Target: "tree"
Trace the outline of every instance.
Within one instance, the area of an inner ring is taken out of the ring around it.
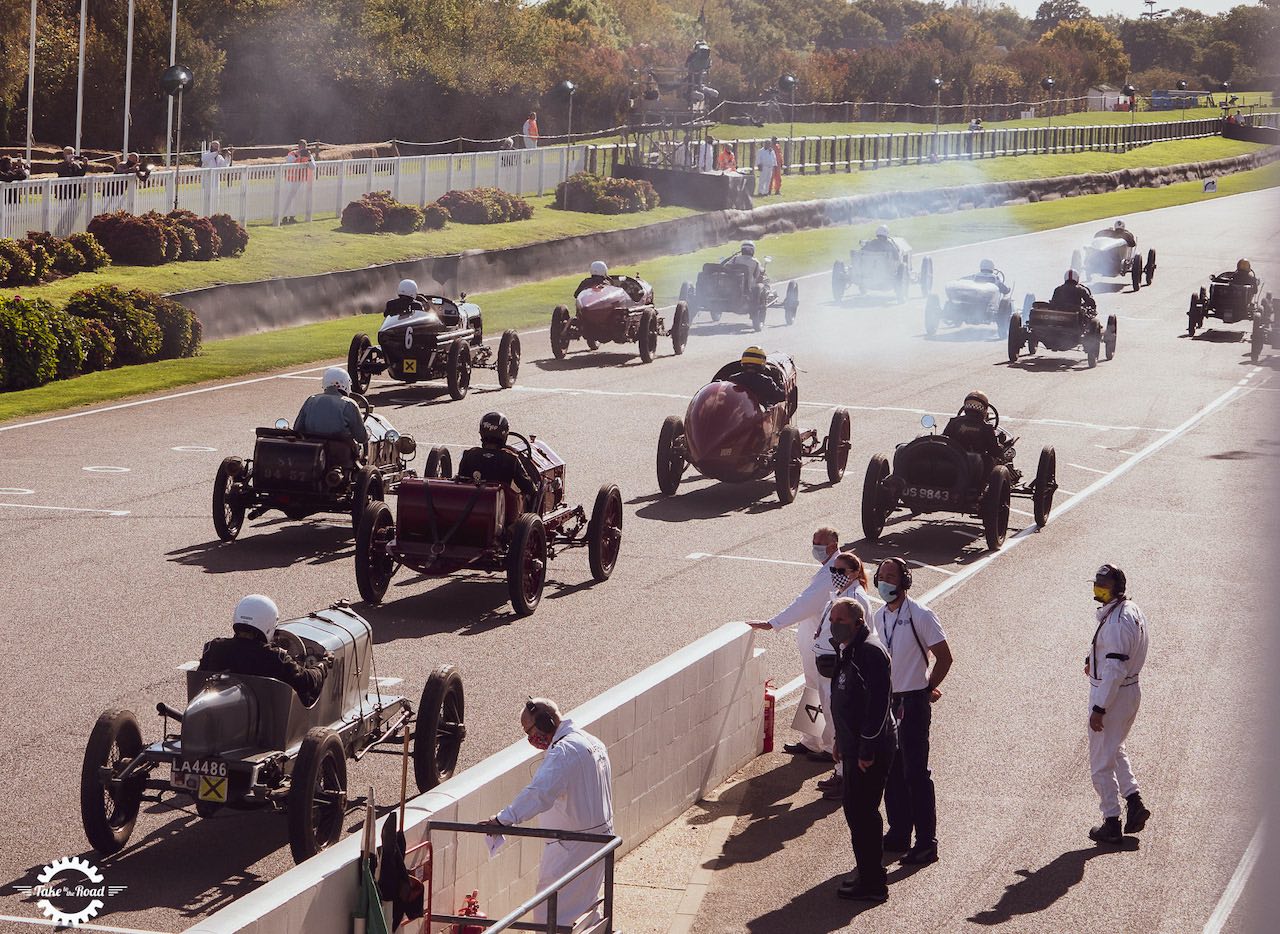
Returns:
[[[1092,18],[1091,12],[1077,0],[1044,0],[1038,8],[1032,24],[1032,32],[1039,37],[1057,27],[1060,23],[1077,21]]]
[[[1211,78],[1215,81],[1225,81],[1231,78],[1241,58],[1241,48],[1234,43],[1223,40],[1219,40],[1212,43],[1201,53],[1199,67],[1203,74]]]
[[[1045,47],[1072,51],[1080,54],[1086,63],[1083,77],[1090,85],[1101,82],[1118,83],[1123,82],[1130,69],[1130,60],[1120,40],[1094,19],[1064,21],[1041,37],[1040,44]]]

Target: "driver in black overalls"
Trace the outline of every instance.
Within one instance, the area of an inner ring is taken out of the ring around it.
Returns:
[[[1068,269],[1064,275],[1064,282],[1055,289],[1049,303],[1055,309],[1076,312],[1082,319],[1096,316],[1096,303],[1091,290],[1079,282],[1079,273],[1074,269]]]
[[[753,396],[761,406],[768,408],[785,400],[786,392],[783,376],[778,367],[768,361],[765,351],[756,345],[745,350],[740,359],[725,365],[713,376],[713,381],[728,381],[740,386]]]
[[[521,458],[505,447],[510,431],[508,419],[501,412],[489,412],[482,418],[479,429],[482,445],[468,449],[462,456],[457,473],[459,479],[468,480],[478,478],[483,482],[503,484],[515,484],[523,495],[526,510],[532,508],[537,488],[527,472]]]
[[[405,314],[414,310],[425,310],[425,306],[420,298],[416,281],[411,279],[405,279],[400,282],[397,297],[387,302],[384,309],[384,317]]]
[[[987,419],[990,408],[988,399],[984,392],[974,390],[965,397],[960,413],[950,419],[942,434],[954,440],[969,451],[982,456],[988,473],[993,465],[1005,463],[1005,437],[1003,431],[998,431]]]
[[[275,679],[291,685],[304,705],[309,706],[318,698],[329,671],[335,663],[332,654],[328,653],[312,664],[300,664],[282,647],[271,642],[278,620],[278,608],[270,598],[256,594],[243,597],[236,606],[233,616],[234,637],[213,639],[205,645],[197,670],[209,672],[227,672]]]

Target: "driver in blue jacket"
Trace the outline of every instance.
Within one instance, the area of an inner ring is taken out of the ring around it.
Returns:
[[[355,402],[349,398],[351,380],[347,371],[339,367],[331,367],[325,370],[322,379],[322,392],[311,396],[303,404],[292,427],[297,433],[340,440],[344,439],[350,441],[362,451],[368,440],[368,433],[359,409]]]
[[[1004,433],[999,431],[987,420],[990,409],[988,397],[981,391],[975,390],[966,395],[960,412],[950,419],[942,434],[956,441],[967,449],[988,459],[992,465],[1003,463],[1005,459]]]

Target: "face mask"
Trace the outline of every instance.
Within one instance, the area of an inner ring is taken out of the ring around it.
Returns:
[[[835,646],[840,646],[852,641],[853,635],[853,627],[846,623],[832,621],[830,626],[832,635],[831,643]]]
[[[850,582],[850,578],[847,574],[841,573],[832,574],[832,583],[835,589],[839,591],[842,591],[847,588]]]
[[[528,734],[527,738],[530,744],[535,748],[541,750],[547,750],[551,744],[551,737],[535,729]]]
[[[812,545],[812,553],[814,560],[821,564],[826,562],[828,556],[827,551],[827,546],[823,545]]]
[[[886,602],[892,602],[898,595],[898,590],[897,586],[885,581],[878,581],[877,588],[880,595]]]
[[[1095,601],[1104,605],[1112,600],[1112,594],[1109,588],[1094,583],[1093,590],[1093,597]]]

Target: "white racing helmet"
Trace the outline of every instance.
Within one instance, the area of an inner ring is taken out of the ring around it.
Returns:
[[[979,268],[980,273],[985,274],[991,274],[995,272],[995,266],[994,261],[988,258],[985,258],[980,261]]]
[[[233,615],[233,626],[244,626],[260,631],[269,642],[272,637],[279,619],[279,613],[276,603],[268,597],[258,594],[251,594],[242,598],[236,606]]]
[[[888,225],[883,224],[878,226],[874,236],[888,238],[890,233]]]
[[[399,284],[397,294],[402,297],[416,298],[418,294],[418,286],[415,280],[409,279],[404,279]]]
[[[1078,271],[1073,268],[1069,268],[1064,274],[1063,282],[1079,282],[1080,277]]]
[[[1125,228],[1125,221],[1119,219],[1115,220],[1112,229],[1119,231],[1123,231]]]
[[[754,256],[755,252],[755,246],[754,241],[747,240],[742,242],[740,246],[740,251],[743,255]]]
[[[607,277],[609,274],[608,267],[605,262],[597,260],[591,263],[590,268],[590,275],[592,276]]]
[[[337,387],[345,394],[349,394],[351,390],[351,378],[347,371],[340,367],[328,367],[322,377],[322,389],[327,390],[333,387]]]

